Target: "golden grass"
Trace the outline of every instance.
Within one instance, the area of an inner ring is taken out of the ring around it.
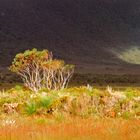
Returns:
[[[101,139],[108,140],[139,140],[140,138],[140,120],[134,120],[114,119],[103,119],[83,118],[85,119],[79,118],[70,118],[66,120],[57,121],[54,119],[46,119],[44,118],[45,121],[40,121],[38,120],[43,118],[35,118],[33,119],[32,117],[27,119],[22,122],[17,121],[14,125],[9,126],[11,125],[1,126],[0,129],[0,140],[103,140]]]

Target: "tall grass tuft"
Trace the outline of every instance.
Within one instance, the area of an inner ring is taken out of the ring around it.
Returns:
[[[37,106],[35,102],[29,102],[31,103],[27,103],[25,110],[26,114],[31,115],[35,113],[36,113],[37,109]]]

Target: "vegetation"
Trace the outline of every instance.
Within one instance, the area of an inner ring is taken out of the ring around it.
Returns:
[[[101,119],[85,118],[86,119],[78,118],[71,118],[63,119],[61,120],[42,117],[37,117],[33,119],[33,117],[25,118],[17,118],[13,120],[13,118],[11,117],[4,120],[1,121],[0,133],[1,131],[0,139],[5,140],[31,140],[29,139],[38,140],[93,140],[103,140],[101,139],[110,140],[139,140],[140,136],[140,121],[138,120],[130,120],[114,119],[116,120],[110,119],[105,119],[99,120]]]
[[[68,84],[70,79],[71,78],[74,71],[74,66],[72,65],[67,65],[61,60],[53,59],[53,57],[52,53],[47,50],[39,51],[36,49],[32,49],[34,50],[28,50],[23,53],[17,54],[10,68],[11,71],[16,73],[21,76],[22,79],[26,87],[27,87],[33,91],[37,92],[37,91],[41,89],[46,88],[50,90],[52,89],[55,90],[63,89],[63,88],[67,87]]]
[[[22,115],[26,115],[24,114],[30,115],[34,114],[35,115],[50,115],[54,116],[61,113],[62,116],[72,116],[87,117],[91,116],[99,118],[134,118],[140,118],[140,90],[128,88],[122,91],[115,91],[110,87],[105,88],[107,89],[97,89],[90,86],[74,87],[56,91],[57,90],[52,90],[44,89],[37,92],[34,92],[29,90],[23,86],[16,86],[16,87],[6,91],[0,93],[0,106],[1,112],[9,114],[14,113],[16,113]]]
[[[105,89],[94,88],[88,85],[89,86],[74,87],[56,91],[57,90],[52,90],[44,89],[37,92],[32,91],[23,86],[17,86],[9,90],[0,92],[0,126],[1,124],[0,133],[1,131],[0,139],[10,140],[11,139],[25,139],[23,138],[29,139],[31,138],[39,140],[48,138],[49,139],[86,139],[102,139],[103,137],[106,139],[131,139],[133,136],[137,140],[139,139],[139,135],[140,129],[139,125],[140,113],[140,90],[133,88],[127,88],[123,90],[119,91],[113,90],[110,86]]]
[[[128,63],[135,64],[139,65],[140,63],[140,59],[139,54],[140,56],[140,50],[138,46],[133,46],[127,49],[122,52],[118,52],[114,50],[113,49],[113,53],[115,53],[118,58]]]
[[[52,53],[47,50],[39,51],[36,49],[28,50],[23,53],[18,54],[15,58],[10,68],[10,70],[20,75],[24,83],[24,85],[21,84],[6,90],[0,91],[0,139],[6,140],[17,139],[37,139],[35,140],[44,139],[59,139],[63,140],[68,139],[81,139],[85,140],[96,139],[121,139],[119,140],[128,139],[133,139],[138,140],[140,136],[140,124],[140,89],[136,88],[113,89],[112,87],[108,86],[105,88],[96,88],[87,84],[87,86],[81,86],[67,87],[69,81],[73,74],[74,70],[74,65],[67,65],[63,62],[65,61],[53,59]]]

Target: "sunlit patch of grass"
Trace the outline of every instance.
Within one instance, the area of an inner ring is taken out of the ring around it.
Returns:
[[[126,140],[124,139],[130,140],[134,139],[135,140],[139,140],[140,134],[140,120],[133,120],[113,119],[96,119],[90,118],[82,119],[78,117],[73,117],[75,118],[70,117],[72,118],[68,118],[63,121],[54,120],[53,118],[42,118],[44,119],[36,118],[26,118],[22,124],[18,124],[19,122],[17,121],[17,125],[15,126],[4,126],[0,127],[0,139],[5,140],[12,140],[10,139],[16,140],[20,139],[21,140],[27,139],[42,140],[81,140],[92,140],[90,139],[98,140],[102,139],[107,140]]]
[[[136,88],[126,88],[124,92],[125,92],[125,94],[128,98],[132,98],[138,96],[140,96],[140,90]]]
[[[0,94],[0,140],[22,140],[26,139],[41,140],[92,140],[90,139],[98,140],[102,139],[107,140],[139,140],[140,134],[140,107],[139,103],[140,99],[140,89],[134,88],[127,88],[122,90],[118,89],[114,89],[108,86],[106,89],[101,89],[92,87],[88,85],[87,86],[75,87],[62,90],[54,91],[44,90],[34,93],[22,86],[17,86],[7,91],[1,91]],[[7,107],[9,107],[15,103],[18,103],[19,107],[17,108],[11,113],[11,111],[7,112],[3,112],[3,106],[6,102]]]
[[[138,46],[132,46],[134,47],[130,47],[130,48],[125,50],[121,52],[113,51],[113,54],[114,52],[116,56],[120,59],[128,63],[134,64],[138,64],[139,66],[140,62],[140,56],[139,58],[140,54],[140,50]]]

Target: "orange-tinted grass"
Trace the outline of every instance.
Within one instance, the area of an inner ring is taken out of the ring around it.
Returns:
[[[140,120],[133,120],[113,119],[96,119],[90,118],[86,119],[76,118],[70,118],[70,119],[60,122],[53,120],[50,119],[48,122],[40,124],[36,122],[37,121],[32,119],[28,119],[29,123],[24,123],[20,124],[20,122],[17,122],[15,126],[1,126],[0,129],[0,140],[51,140],[94,140],[123,140],[139,140],[140,138]]]

